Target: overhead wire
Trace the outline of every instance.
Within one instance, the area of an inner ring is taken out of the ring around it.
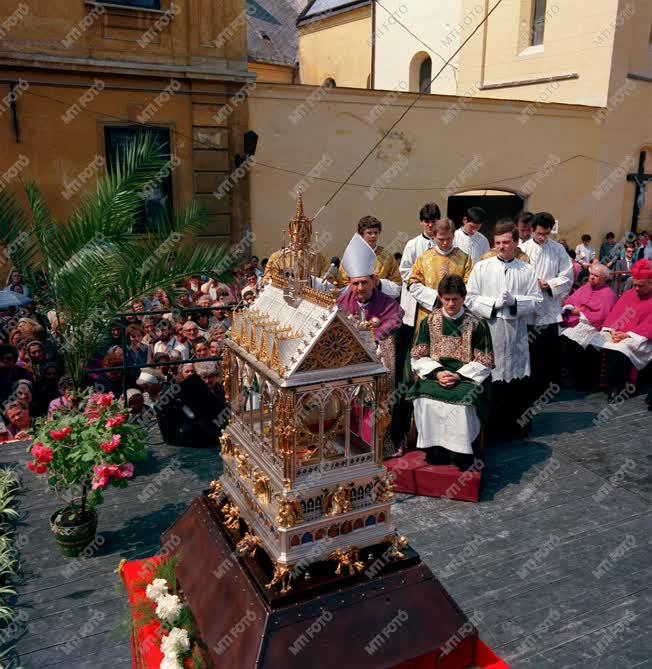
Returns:
[[[421,90],[416,97],[406,107],[393,124],[384,133],[349,174],[344,181],[313,176],[309,174],[258,161],[253,164],[268,169],[304,177],[309,177],[313,180],[336,184],[338,188],[318,210],[314,217],[319,216],[346,185],[361,188],[371,188],[373,184],[368,185],[349,181],[370,156],[426,93]],[[488,12],[470,34],[460,45],[450,57],[446,60],[398,19],[394,16],[397,23],[418,41],[445,62],[428,84],[432,85],[442,73],[446,67],[451,66],[451,62],[489,18],[504,0],[497,0],[496,4]],[[466,190],[472,190],[503,182],[524,178],[536,174],[541,170],[534,170],[523,174],[502,178],[476,185],[465,185]],[[415,187],[383,187],[382,190],[415,192],[433,190],[446,190],[450,187],[450,183],[446,185],[431,185]],[[98,118],[107,117],[134,126],[134,120],[105,112],[96,112],[82,107],[81,112],[94,115]],[[215,148],[214,144],[205,141],[201,138],[190,137],[174,128],[170,128],[171,132],[190,141],[195,145],[199,144],[211,149]],[[46,95],[35,93],[28,89],[24,93],[69,106],[68,102]],[[598,162],[606,162],[581,154],[576,154],[557,163],[562,164],[581,157]],[[143,122],[137,124],[143,127],[159,128],[156,124]],[[393,16],[382,3],[376,0],[376,4],[380,6],[388,15]]]
[[[374,185],[313,176],[300,171],[269,164],[256,159],[254,165],[271,170],[295,175],[304,178],[309,177],[315,181],[368,189]],[[89,114],[98,119],[107,118],[130,125],[135,125],[145,128],[160,128],[161,126],[154,123],[134,123],[133,119],[106,112],[99,112],[84,108],[80,112]],[[538,173],[541,169],[536,169],[522,174],[497,178],[491,181],[484,181],[480,184],[465,185],[466,190],[472,190],[482,188],[486,186],[528,177]],[[396,191],[409,191],[447,190],[451,184],[432,184],[423,186],[407,187],[383,187],[383,190]],[[168,128],[171,132],[198,145],[214,150],[215,145],[198,137],[191,137],[174,128]],[[580,158],[617,168],[616,164],[583,154],[576,154],[559,161],[556,166]],[[69,107],[69,102],[52,96],[34,92],[31,88],[23,92],[24,95],[29,95]]]
[[[347,177],[338,187],[335,191],[319,209],[313,218],[315,219],[325,210],[353,176],[393,130],[405,117],[416,104],[426,93],[421,91],[399,116],[396,120],[384,133],[381,137],[370,149],[354,168]],[[431,86],[449,64],[468,42],[485,23],[498,7],[502,4],[503,0],[497,0],[496,4],[487,13],[470,34],[460,45],[430,81],[429,85]]]

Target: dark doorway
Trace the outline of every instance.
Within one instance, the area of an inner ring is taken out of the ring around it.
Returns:
[[[469,193],[465,193],[449,197],[447,205],[447,217],[453,220],[458,228],[461,224],[463,216],[470,207],[481,207],[487,212],[488,218],[487,229],[482,231],[488,238],[490,243],[493,244],[493,229],[498,219],[505,218],[514,218],[524,207],[523,199],[516,194],[500,191],[473,191]]]

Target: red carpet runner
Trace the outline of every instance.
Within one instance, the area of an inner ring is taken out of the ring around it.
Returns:
[[[147,601],[145,594],[145,587],[153,578],[153,572],[160,562],[160,558],[155,557],[143,560],[124,562],[119,568],[121,577],[127,591],[132,618],[132,669],[159,669],[163,657],[160,651],[161,630],[158,623],[139,624],[138,615],[139,604]],[[473,667],[480,669],[509,669],[508,665],[499,658],[486,646],[479,640],[475,650],[475,663]],[[397,666],[393,669],[446,669],[446,664],[445,660],[436,666],[434,656],[419,658]]]

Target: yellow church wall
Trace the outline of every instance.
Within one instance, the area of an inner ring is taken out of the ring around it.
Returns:
[[[301,27],[299,37],[300,80],[303,84],[320,85],[328,78],[334,79],[337,86],[367,88],[367,83],[371,73],[371,12],[369,6],[343,13]]]
[[[447,0],[443,3],[430,0],[386,0],[376,6],[375,32],[376,36],[374,88],[389,90],[417,91],[419,87],[418,68],[426,54],[431,57],[433,78],[447,60],[452,57],[450,64],[440,73],[432,84],[430,93],[453,95],[457,92],[457,73],[459,58],[453,55],[459,46],[459,31],[455,29],[460,24],[462,0]],[[413,65],[416,69],[415,76],[410,77]]]
[[[652,55],[649,42],[652,23],[652,4],[642,0],[631,0],[621,4],[621,10],[628,5],[636,7],[632,19],[622,24],[615,34],[611,77],[608,102],[599,115],[599,121],[606,139],[607,155],[610,163],[619,163],[629,172],[637,171],[640,150],[647,149],[646,173],[652,174],[652,85]],[[629,222],[632,216],[632,204],[636,190],[632,181],[625,185],[625,196],[619,200],[605,202],[606,213],[611,216],[621,216]],[[648,184],[644,207],[639,218],[638,229],[652,230],[652,189]]]
[[[619,16],[619,0],[597,0],[590,2],[547,2],[543,45],[530,47],[530,32],[534,0],[504,0],[461,51],[458,94],[474,91],[474,95],[497,98],[594,105],[606,104],[610,75],[615,21],[638,21],[643,11],[624,9],[629,3],[620,3],[625,14]],[[492,7],[495,3],[480,3],[476,0],[463,0],[460,41],[464,41],[482,21],[486,10],[477,11],[483,5]],[[531,83],[541,79],[546,80],[541,83]]]
[[[562,236],[575,245],[586,230],[597,238],[612,229],[617,235],[628,229],[631,212],[630,184],[619,178],[607,198],[599,199],[592,194],[603,179],[618,166],[618,155],[625,152],[624,140],[617,132],[609,133],[593,118],[598,108],[555,104],[543,105],[522,124],[520,120],[528,102],[481,99],[470,100],[456,113],[457,97],[433,95],[423,97],[314,222],[326,255],[341,254],[359,218],[370,213],[384,222],[383,244],[397,243],[399,251],[406,239],[418,234],[418,211],[425,202],[433,199],[446,212],[446,195],[475,188],[491,188],[524,194],[526,209],[551,211],[560,222]],[[386,92],[336,88],[321,96],[317,87],[260,85],[250,99],[250,122],[260,133],[255,165],[251,175],[251,209],[255,252],[262,258],[280,246],[287,223],[294,211],[294,198],[299,187],[304,189],[307,212],[313,216],[408,104],[414,100],[415,94],[393,95],[388,107],[383,108]],[[600,160],[616,161],[610,168]],[[615,146],[602,146],[607,140]]]

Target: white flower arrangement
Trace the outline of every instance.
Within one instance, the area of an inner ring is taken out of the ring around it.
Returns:
[[[165,579],[155,579],[146,588],[146,596],[156,604],[156,615],[164,624],[173,625],[178,618],[184,606],[180,599],[177,595],[170,593],[168,584]],[[163,658],[159,669],[183,669],[183,665],[179,659],[179,655],[186,653],[190,650],[190,640],[188,630],[174,626],[167,635],[162,638],[160,648]]]
[[[165,594],[158,599],[156,609],[156,616],[163,622],[172,625],[177,619],[183,608],[183,604],[178,596],[173,594]]]
[[[176,656],[164,656],[163,660],[162,660],[160,665],[160,669],[184,669],[183,665],[181,664]]]
[[[164,656],[172,655],[175,656],[180,653],[187,652],[190,648],[190,641],[187,629],[174,627],[167,636],[163,637],[161,644],[161,650]]]
[[[146,587],[146,597],[156,603],[164,595],[169,593],[168,585],[165,579],[159,579],[154,579],[151,584]]]

